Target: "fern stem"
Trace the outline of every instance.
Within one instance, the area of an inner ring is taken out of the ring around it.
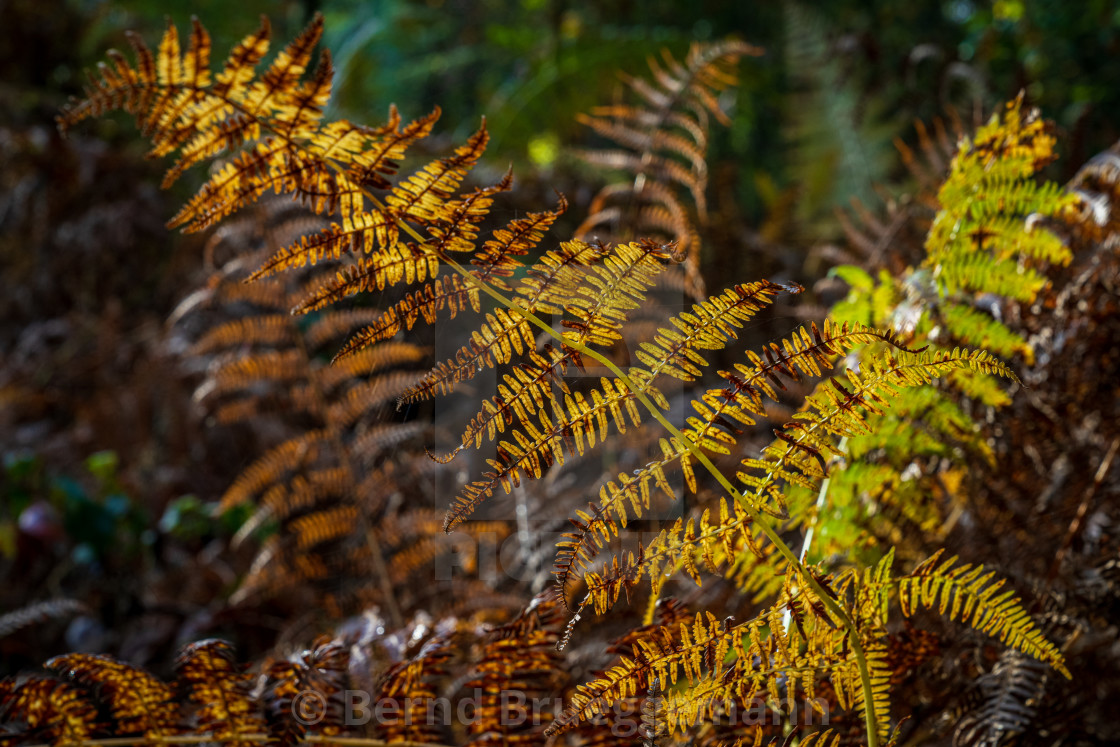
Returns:
[[[799,558],[804,563],[812,543],[816,529],[820,521],[820,515],[827,502],[827,494],[830,486],[831,474],[829,474],[823,480],[819,490],[817,500],[814,507],[814,514],[803,540]],[[848,436],[844,436],[838,443],[837,450],[843,454],[847,453]]]
[[[597,361],[611,372],[642,404],[668,433],[679,441],[732,498],[744,508],[783,558],[804,577],[821,603],[838,619],[848,632],[849,644],[859,672],[864,702],[864,713],[869,747],[879,747],[878,730],[872,705],[874,701],[871,678],[866,656],[854,623],[841,606],[833,599],[807,570],[799,558],[778,533],[730,482],[701,449],[672,424],[639,386],[610,359],[580,342],[566,338],[556,332],[550,324],[474,275],[455,260],[443,253],[439,253],[439,259],[447,264],[468,282],[509,310],[584,356]],[[422,245],[427,241],[418,231],[404,221],[393,216],[397,225]],[[376,196],[363,189],[363,193],[370,199],[376,209],[387,215],[393,215]]]

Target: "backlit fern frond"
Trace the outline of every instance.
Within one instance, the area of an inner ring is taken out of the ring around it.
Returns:
[[[801,627],[787,631],[782,623],[782,607],[793,599],[786,599],[745,623],[732,625],[730,619],[721,621],[709,613],[698,614],[694,620],[658,628],[636,639],[632,650],[596,679],[579,687],[570,699],[569,705],[545,733],[555,734],[569,730],[579,721],[595,718],[621,700],[645,695],[655,682],[664,683],[664,694],[658,707],[659,721],[669,732],[682,732],[718,715],[723,708],[734,702],[750,703],[760,699],[779,704],[796,688],[808,699],[814,698],[816,676],[829,673],[850,685],[852,678],[847,672],[845,652],[837,645],[840,641],[830,623],[811,611]]]
[[[258,733],[264,730],[265,724],[257,706],[250,697],[251,678],[243,672],[233,653],[232,646],[224,641],[213,639],[194,643],[183,650],[176,661],[177,680],[183,689],[186,700],[196,706],[192,725],[198,730],[212,734],[214,739],[226,742],[237,747],[247,747],[254,742],[237,739],[241,736]]]
[[[19,683],[13,678],[0,681],[0,716],[7,730],[56,745],[74,744],[89,739],[97,732],[100,725],[96,706],[83,688],[57,679],[39,676],[32,676]]]
[[[86,687],[96,689],[100,701],[105,704],[118,733],[139,735],[146,739],[170,736],[179,733],[179,714],[173,689],[147,672],[105,656],[86,654],[69,654],[52,659],[46,663],[46,667]]]
[[[498,458],[490,461],[491,471],[463,491],[449,515],[447,528],[453,528],[501,483],[508,492],[524,473],[538,479],[546,467],[564,463],[565,453],[581,455],[604,438],[611,426],[625,433],[624,411],[635,426],[641,421],[637,404],[643,396],[667,410],[667,402],[654,383],[662,375],[688,381],[695,380],[706,361],[698,351],[720,349],[736,336],[735,330],[786,287],[764,281],[734,288],[672,319],[672,329],[661,329],[652,341],[644,342],[636,357],[649,368],[632,367],[628,373],[633,385],[605,378],[586,396],[565,390],[561,401],[549,387],[571,357],[552,352],[552,361],[535,354],[517,378],[507,377],[506,387],[495,400],[487,402],[460,439],[459,450],[486,437],[494,440],[516,416],[522,423],[511,439],[498,442]],[[626,311],[633,308],[666,258],[663,248],[650,243],[620,248],[617,262],[609,254],[602,267],[594,266],[590,279],[575,287],[575,293],[561,309],[576,318],[563,324],[569,331],[561,338],[582,345],[608,345],[617,340]],[[545,305],[545,310],[560,311],[556,306]],[[648,495],[643,486],[644,502],[648,508]]]
[[[1030,301],[1045,282],[1043,277],[1027,263],[1068,264],[1070,253],[1053,233],[1032,229],[1028,221],[1056,214],[1073,198],[1062,196],[1061,188],[1051,183],[1037,185],[1031,177],[1054,158],[1055,139],[1036,112],[1022,112],[1021,101],[1012,102],[1002,117],[996,116],[977,132],[971,143],[962,142],[949,175],[937,196],[941,208],[926,241],[927,256],[922,266],[933,268],[939,285],[949,291],[995,292],[1002,296]]]
[[[645,575],[657,591],[664,582],[664,575],[680,569],[699,584],[701,565],[713,571],[749,551],[761,560],[766,559],[757,522],[759,514],[769,514],[800,522],[804,516],[792,516],[786,494],[792,486],[814,490],[828,474],[831,458],[840,454],[839,440],[870,431],[869,415],[885,410],[901,389],[928,384],[933,378],[957,369],[984,370],[1012,376],[1010,370],[983,351],[940,353],[889,350],[864,360],[864,371],[846,371],[846,385],[832,378],[807,400],[805,408],[780,430],[760,458],[746,458],[737,476],[745,490],[719,502],[718,517],[708,510],[698,519],[680,519],[649,542],[637,559],[626,564],[626,573],[588,575],[588,593],[578,609],[591,605],[600,613],[612,607],[620,591],[631,588]],[[609,524],[596,535],[581,527],[562,552],[557,577],[566,581],[577,560],[582,568],[590,555],[586,540],[589,536],[601,548],[615,531]],[[768,573],[768,562],[759,563],[760,571]]]
[[[526,312],[571,316],[561,323],[570,330],[564,334],[580,344],[609,345],[620,338],[619,331],[628,311],[638,305],[655,277],[671,258],[668,247],[650,242],[617,246],[605,253],[595,252],[597,263],[585,265],[578,258],[588,255],[590,247],[574,242],[558,252],[550,252],[532,268],[516,294],[524,300]],[[411,402],[447,391],[456,383],[472,377],[482,368],[510,362],[515,352],[519,356],[537,347],[529,322],[519,313],[498,308],[472,336],[471,343],[458,351],[454,359],[440,364],[423,380],[404,394],[402,402]]]
[[[762,356],[748,350],[749,364],[736,364],[737,373],[720,372],[728,383],[728,387],[710,389],[692,403],[696,414],[688,419],[688,427],[682,431],[687,443],[675,438],[660,440],[661,455],[631,475],[620,475],[600,489],[600,501],[585,511],[576,511],[575,530],[560,543],[555,572],[559,591],[564,590],[573,571],[584,568],[621,530],[631,515],[641,517],[644,509],[648,509],[652,482],[674,499],[665,476],[666,470],[679,462],[690,490],[697,490],[691,446],[716,454],[729,454],[739,432],[737,425],[750,426],[764,414],[763,397],[777,398],[777,390],[786,388],[782,377],[797,380],[803,375],[818,376],[831,370],[838,357],[853,348],[875,342],[898,345],[891,335],[857,325],[834,325],[827,321],[822,332],[815,325],[799,330],[780,344],[772,343],[764,348]],[[674,318],[675,331],[662,330],[661,344],[643,349],[655,371],[675,368],[679,378],[685,378],[686,366],[695,369],[696,353],[683,346],[694,357],[687,359],[677,347],[681,339],[668,346],[668,342],[692,325]],[[724,301],[744,292],[742,287],[724,295]],[[639,377],[643,381],[654,379],[652,370]],[[778,288],[774,286],[763,292],[771,296]],[[780,505],[766,509],[782,513]],[[689,315],[693,322],[702,314]],[[684,340],[693,339],[690,332]]]
[[[665,51],[662,62],[649,59],[653,82],[629,76],[623,79],[633,93],[637,103],[598,107],[580,119],[599,135],[621,146],[618,150],[585,151],[581,156],[592,164],[626,173],[633,181],[608,185],[597,194],[589,209],[589,215],[577,230],[577,236],[599,236],[605,240],[622,241],[644,236],[675,242],[687,259],[685,267],[693,294],[702,299],[704,284],[699,272],[700,242],[698,229],[706,223],[707,148],[710,117],[726,125],[729,121],[718,103],[718,94],[736,83],[734,66],[742,56],[762,54],[760,49],[735,40],[706,44],[692,44],[683,65]],[[693,208],[687,208],[670,184],[689,191]]]
[[[921,608],[936,609],[951,620],[960,621],[1010,646],[1052,666],[1067,677],[1071,676],[1059,651],[1040,631],[1012,589],[1005,589],[1005,580],[996,578],[995,572],[973,564],[958,564],[956,556],[942,561],[940,550],[907,576],[900,578],[900,597],[903,613],[909,615]]]

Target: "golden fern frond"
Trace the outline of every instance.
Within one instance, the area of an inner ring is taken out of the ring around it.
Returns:
[[[304,552],[322,543],[349,536],[359,518],[359,507],[352,505],[343,505],[332,508],[326,508],[298,517],[287,524],[286,529],[291,535],[297,552]]]
[[[434,322],[437,312],[447,307],[452,318],[469,304],[475,311],[479,311],[479,286],[456,276],[435,279],[388,309],[378,323],[363,330],[348,341],[335,357],[336,362],[369,345],[392,336],[402,328],[411,329],[420,315],[430,324]],[[530,214],[524,218],[512,220],[505,228],[494,231],[494,238],[484,244],[471,260],[471,264],[479,268],[470,272],[479,283],[488,284],[502,290],[510,290],[504,278],[512,276],[521,263],[516,257],[524,256],[538,243],[549,226],[563,213],[568,205],[562,196],[557,210]],[[456,247],[462,251],[468,247]]]
[[[711,389],[692,403],[698,417],[691,417],[683,434],[689,443],[684,443],[675,438],[660,440],[661,455],[632,475],[621,474],[600,489],[600,503],[591,505],[589,511],[576,511],[575,530],[560,541],[554,571],[558,589],[562,594],[573,571],[584,568],[625,526],[631,511],[637,518],[649,507],[650,483],[655,483],[670,497],[674,497],[664,471],[679,460],[689,490],[696,491],[691,444],[710,452],[728,454],[738,432],[732,421],[751,426],[763,413],[762,396],[777,398],[774,386],[785,388],[779,375],[796,379],[803,373],[816,376],[831,369],[837,357],[857,346],[877,342],[899,346],[893,335],[859,325],[839,325],[826,321],[823,332],[813,324],[782,341],[782,345],[770,344],[764,350],[765,360],[752,352],[747,352],[754,366],[737,365],[740,376],[721,371],[730,384],[727,388]],[[682,354],[674,348],[681,339],[668,346],[662,344],[646,350],[655,365],[670,366]],[[783,287],[764,283],[757,288],[768,298]],[[686,328],[674,319],[675,331],[663,330],[666,343]],[[720,332],[714,339],[705,337],[713,328],[700,337],[708,345],[717,345]],[[741,294],[741,290],[734,289],[723,297],[728,302]],[[678,376],[688,370],[677,366]]]
[[[530,313],[570,314],[576,318],[562,322],[571,331],[564,334],[592,344],[608,345],[620,338],[618,331],[628,310],[637,307],[655,276],[670,259],[669,248],[650,242],[615,246],[598,262],[589,266],[571,258],[590,253],[582,247],[569,247],[560,253],[550,252],[532,268],[517,294],[528,301],[523,308]],[[535,337],[527,320],[519,313],[500,308],[487,316],[481,328],[472,334],[471,343],[458,351],[454,359],[438,364],[429,375],[402,396],[402,402],[413,402],[451,390],[456,383],[469,379],[484,368],[509,363],[515,353],[519,356],[536,349]]]
[[[782,604],[770,607],[750,621],[731,626],[730,620],[721,621],[709,612],[699,613],[693,621],[656,629],[636,640],[632,656],[623,655],[618,663],[592,682],[579,686],[562,714],[547,729],[545,734],[558,734],[571,728],[577,721],[594,718],[620,699],[641,695],[656,679],[666,691],[660,709],[667,729],[683,731],[709,716],[717,705],[736,700],[749,702],[761,693],[778,703],[790,680],[801,685],[810,699],[813,695],[815,675],[842,671],[847,663],[846,653],[833,643],[836,637],[829,624],[806,621],[808,640],[796,629],[787,633],[782,622]],[[682,679],[688,685],[674,687]]]
[[[333,362],[337,363],[377,342],[390,339],[402,330],[411,329],[421,316],[428,325],[434,323],[438,312],[446,308],[449,313],[449,318],[454,319],[460,311],[469,307],[476,313],[480,311],[479,294],[477,287],[471,286],[458,275],[447,275],[425,284],[418,290],[410,294],[379,315],[373,323],[360,330],[347,340],[334,357]]]
[[[308,516],[324,501],[343,495],[348,487],[348,476],[344,468],[335,468],[307,469],[284,480],[277,480],[265,489],[258,502],[259,511],[251,517],[239,531],[238,537],[244,536],[267,521],[279,521],[284,529],[292,516]]]
[[[682,671],[689,682],[700,680],[705,672],[705,665],[722,664],[736,644],[742,646],[743,638],[734,630],[728,630],[710,613],[699,613],[691,623],[681,622],[677,628],[660,628],[635,642],[633,657],[622,656],[618,663],[592,682],[579,686],[564,710],[546,730],[546,736],[558,734],[572,727],[577,721],[590,719],[607,709],[616,701],[643,693],[655,677],[667,686],[677,683]],[[748,637],[751,655],[757,654],[767,661],[769,650],[765,652],[757,634]]]
[[[337,271],[334,278],[323,283],[305,298],[293,309],[293,313],[305,313],[325,308],[345,298],[364,292],[379,291],[403,281],[409,285],[423,282],[429,277],[436,277],[440,271],[440,264],[437,256],[427,252],[412,244],[404,245],[397,244],[369,257],[360,257],[353,265],[348,265]]]
[[[623,408],[635,426],[640,423],[635,399],[645,395],[664,408],[668,404],[652,382],[665,372],[689,381],[700,373],[698,367],[705,359],[694,351],[719,349],[736,336],[734,331],[782,290],[795,290],[765,281],[736,287],[672,319],[675,330],[662,329],[653,341],[645,344],[638,357],[651,369],[632,368],[629,375],[639,389],[634,392],[620,382],[603,379],[601,388],[590,392],[590,402],[580,393],[565,392],[562,403],[545,387],[568,357],[555,355],[551,363],[538,356],[519,379],[507,378],[508,387],[492,402],[487,402],[464,433],[456,451],[480,440],[485,432],[491,439],[504,429],[510,417],[522,413],[522,430],[513,432],[516,443],[502,440],[487,480],[469,484],[453,506],[446,526],[450,530],[491,494],[500,481],[509,491],[524,472],[538,479],[547,466],[564,463],[564,450],[581,455],[595,444],[596,431],[601,442],[611,421],[624,433]],[[579,319],[564,324],[575,331],[572,342],[606,344],[616,341],[625,311],[632,308],[662,263],[662,248],[650,243],[629,246],[616,263],[608,256],[603,267],[593,266],[595,273],[564,308]],[[538,424],[530,423],[527,417],[536,414]],[[534,411],[528,400],[540,402]]]
[[[70,654],[52,658],[44,666],[97,691],[99,700],[105,703],[116,733],[143,735],[145,739],[169,736],[179,733],[179,715],[173,689],[147,672],[103,655],[85,654]]]
[[[522,264],[517,258],[525,255],[539,243],[544,233],[567,210],[567,200],[561,195],[556,210],[530,213],[525,217],[513,220],[506,227],[495,231],[492,240],[486,242],[471,260],[471,264],[481,269],[471,272],[475,279],[507,292],[510,288],[505,279],[511,277]]]
[[[238,747],[248,747],[254,742],[238,739],[238,736],[261,733],[265,727],[264,721],[249,694],[253,678],[241,672],[230,644],[214,638],[192,644],[184,649],[177,658],[175,665],[178,685],[182,687],[186,699],[196,706],[193,718],[196,729],[209,733],[215,741],[222,741]]]
[[[387,403],[396,401],[417,379],[417,373],[413,371],[395,371],[378,375],[354,385],[327,408],[326,419],[332,428],[347,428],[379,407]]]
[[[1010,370],[983,351],[915,352],[899,350],[871,356],[864,361],[862,373],[847,371],[847,386],[832,378],[808,398],[804,409],[776,433],[777,438],[764,451],[761,459],[745,458],[737,478],[748,489],[731,500],[721,499],[717,518],[707,509],[699,519],[678,519],[671,528],[661,531],[644,549],[637,565],[632,564],[624,580],[605,579],[597,575],[579,609],[591,603],[600,612],[610,609],[622,588],[633,586],[645,574],[657,590],[666,574],[681,569],[699,584],[701,562],[712,571],[741,555],[740,542],[760,559],[764,557],[753,517],[759,513],[789,517],[786,495],[788,484],[813,490],[828,473],[830,457],[838,455],[838,440],[868,432],[868,414],[886,409],[902,388],[926,385],[932,378],[959,369],[979,370],[1014,377]],[[593,547],[604,547],[614,530],[609,523],[588,521],[597,517],[581,514],[584,526],[569,539],[556,572],[566,582],[573,566],[583,567]]]
[[[982,565],[958,564],[956,556],[941,561],[942,551],[938,551],[908,575],[899,579],[899,595],[903,613],[909,615],[922,608],[936,609],[954,621],[959,620],[984,633],[993,636],[1008,645],[1052,666],[1067,677],[1071,677],[1060,651],[1044,637],[1013,590],[1005,589],[1005,580],[995,578],[995,572],[985,570]]]
[[[529,324],[520,314],[500,308],[487,314],[480,328],[471,334],[470,342],[458,351],[453,359],[438,363],[429,374],[401,394],[399,403],[410,403],[451,391],[457,383],[467,380],[485,368],[509,363],[515,354],[520,355],[535,348],[535,337]]]
[[[100,726],[97,709],[85,690],[62,680],[40,676],[32,676],[21,682],[12,677],[0,681],[0,717],[7,728],[19,735],[46,741],[57,746],[79,743],[91,738]]]
[[[881,414],[901,388],[921,386],[956,369],[966,369],[1018,380],[1010,369],[984,350],[970,351],[955,349],[952,351],[910,352],[901,350],[894,354],[865,357],[861,362],[861,372],[846,370],[847,387],[834,378],[829,380],[830,388],[821,387],[807,398],[805,408],[775,434],[778,438],[764,452],[763,459],[743,459],[742,466],[747,470],[737,473],[737,477],[754,495],[749,499],[758,507],[771,506],[786,514],[785,498],[778,481],[788,481],[795,485],[811,486],[825,476],[828,458],[839,455],[834,440],[870,432],[866,413]]]

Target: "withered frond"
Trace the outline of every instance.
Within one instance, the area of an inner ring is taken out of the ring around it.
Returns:
[[[582,155],[590,163],[609,169],[622,171],[633,178],[630,183],[607,185],[594,199],[584,223],[576,230],[579,237],[596,235],[619,242],[641,235],[675,242],[686,259],[685,267],[692,292],[702,299],[704,284],[699,272],[700,244],[697,227],[706,224],[707,148],[710,116],[727,125],[729,121],[718,103],[718,93],[735,84],[734,66],[742,56],[761,54],[761,50],[741,42],[729,41],[706,44],[693,43],[683,65],[666,52],[661,63],[651,58],[652,81],[626,76],[625,81],[637,103],[600,107],[580,119],[602,137],[621,146],[618,150],[585,151]],[[676,185],[690,193],[693,208],[687,208],[671,185]]]

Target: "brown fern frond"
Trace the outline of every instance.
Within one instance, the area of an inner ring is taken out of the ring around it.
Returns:
[[[347,428],[369,413],[376,407],[395,401],[416,381],[417,373],[409,371],[401,371],[380,375],[349,388],[345,395],[329,407],[326,418],[335,428]]]
[[[303,742],[311,733],[328,737],[343,734],[346,725],[347,707],[345,696],[348,685],[349,650],[340,643],[326,638],[315,641],[310,648],[286,661],[276,662],[269,667],[266,673],[262,699],[269,733],[283,747],[292,747]]]
[[[539,596],[516,618],[494,631],[484,645],[467,687],[481,694],[477,715],[467,726],[468,746],[479,747],[498,741],[512,745],[541,743],[543,726],[539,717],[525,718],[524,704],[538,702],[552,694],[561,680],[561,665],[555,648],[562,620],[555,602]]]
[[[706,156],[710,115],[725,124],[729,123],[715,96],[736,82],[733,67],[742,56],[761,54],[761,50],[741,42],[730,41],[710,44],[693,44],[683,65],[666,52],[662,63],[649,59],[653,82],[626,76],[624,80],[639,102],[594,109],[592,115],[579,118],[599,135],[623,147],[619,150],[587,151],[581,155],[587,161],[609,169],[622,170],[633,177],[631,185],[608,185],[596,197],[583,224],[576,230],[579,237],[589,236],[598,228],[608,229],[604,238],[619,241],[642,235],[675,242],[686,258],[685,268],[692,292],[703,298],[703,281],[699,273],[700,242],[697,227],[707,222],[706,196],[707,172]],[[676,184],[689,192],[694,208],[689,211],[669,185]]]
[[[194,355],[203,355],[234,346],[285,346],[294,342],[294,331],[289,319],[282,315],[261,316],[237,318],[236,319],[213,328],[195,343],[191,351]]]
[[[173,689],[147,672],[104,655],[82,654],[70,654],[50,659],[44,666],[96,691],[100,702],[106,704],[115,733],[141,735],[146,739],[156,739],[180,733],[179,722],[180,714]]]
[[[63,745],[77,743],[90,739],[100,727],[97,709],[86,691],[67,682],[40,676],[32,676],[19,683],[13,678],[0,681],[0,718],[8,729],[25,738],[48,741],[55,745]]]
[[[446,667],[453,655],[450,636],[445,632],[436,635],[426,642],[415,656],[394,665],[384,674],[376,702],[395,705],[380,722],[384,740],[389,743],[401,741],[424,744],[441,742],[443,735],[435,718],[439,697],[437,684],[447,673]]]
[[[60,598],[36,602],[15,610],[0,615],[0,639],[22,629],[51,620],[58,620],[88,613],[89,609],[84,603],[73,599]]]
[[[291,470],[298,470],[317,461],[322,448],[330,438],[325,430],[307,432],[282,443],[257,459],[253,464],[242,472],[222,497],[219,510],[226,511],[232,507],[249,500],[263,488],[278,481],[279,476]]]
[[[225,641],[210,639],[191,644],[182,651],[176,660],[176,684],[182,689],[183,697],[197,707],[192,718],[198,730],[210,733],[215,740],[226,742],[237,747],[247,747],[254,743],[238,738],[243,735],[256,734],[265,730],[265,722],[250,695],[251,677],[243,673],[235,658],[232,646]]]
[[[476,313],[480,311],[479,290],[465,281],[459,275],[448,275],[434,280],[402,299],[377,317],[375,322],[351,336],[335,356],[333,362],[337,363],[375,343],[390,339],[402,330],[411,329],[421,316],[428,325],[434,323],[438,312],[447,307],[451,320],[461,311],[470,306]]]

